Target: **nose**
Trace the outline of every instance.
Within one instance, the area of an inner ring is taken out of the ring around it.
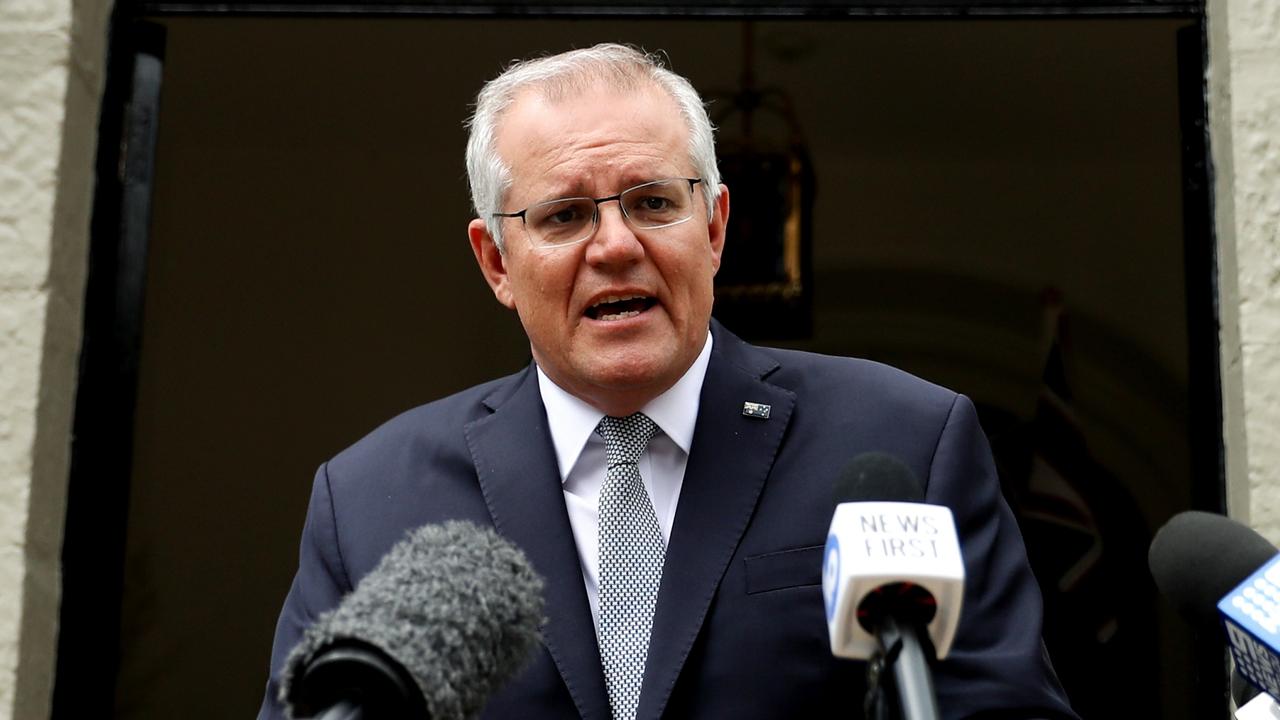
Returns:
[[[594,235],[588,240],[586,252],[587,262],[594,265],[625,264],[636,262],[644,253],[644,247],[622,213],[621,208],[617,201],[599,203],[598,208],[597,226]]]

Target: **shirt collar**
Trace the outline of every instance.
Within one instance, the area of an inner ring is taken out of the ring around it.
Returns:
[[[537,371],[540,392],[546,411],[550,430],[563,482],[576,463],[583,449],[603,416],[602,412],[558,386],[538,366]],[[713,341],[709,330],[702,350],[690,367],[672,387],[640,409],[687,455],[690,449],[699,406],[700,395],[708,364]]]

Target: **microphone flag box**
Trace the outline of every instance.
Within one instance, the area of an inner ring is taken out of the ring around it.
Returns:
[[[852,502],[839,504],[834,513],[824,554],[823,588],[832,654],[838,657],[869,660],[878,650],[878,640],[858,621],[858,613],[867,597],[888,586],[908,584],[928,592],[937,608],[926,627],[939,659],[946,657],[955,634],[963,600],[964,564],[951,510],[942,506],[905,502]]]
[[[1271,697],[1280,697],[1280,580],[1280,555],[1276,555],[1218,602],[1218,609],[1225,627],[1230,652],[1240,675]]]
[[[1280,720],[1280,706],[1269,694],[1261,693],[1237,710],[1234,716],[1236,720]]]

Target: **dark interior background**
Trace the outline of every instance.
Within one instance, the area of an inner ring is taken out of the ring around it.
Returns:
[[[734,21],[228,19],[170,17],[137,413],[117,707],[119,718],[252,716],[261,698],[275,618],[290,581],[312,474],[319,463],[399,411],[523,366],[529,354],[516,317],[496,304],[475,267],[463,231],[470,217],[462,157],[465,118],[475,90],[510,59],[613,39],[668,51],[672,66],[706,94],[731,93],[740,82],[742,22]],[[1115,718],[1135,699],[1150,717],[1190,718],[1190,648],[1182,626],[1150,594],[1144,569],[1132,565],[1155,527],[1192,503],[1187,440],[1188,355],[1174,34],[1189,20],[757,22],[754,28],[757,80],[784,89],[794,104],[817,176],[813,212],[813,335],[790,346],[881,359],[972,396],[983,408],[1051,604],[1050,647],[1082,713]]]

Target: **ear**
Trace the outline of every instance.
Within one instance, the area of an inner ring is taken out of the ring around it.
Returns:
[[[472,250],[481,271],[498,301],[510,309],[515,309],[514,299],[510,286],[510,279],[505,267],[506,258],[496,245],[483,220],[476,218],[469,223],[467,230]]]
[[[728,187],[722,183],[719,187],[720,193],[714,204],[708,226],[713,272],[717,271],[720,265],[726,234],[730,205]]]

